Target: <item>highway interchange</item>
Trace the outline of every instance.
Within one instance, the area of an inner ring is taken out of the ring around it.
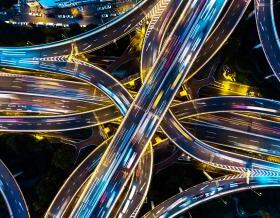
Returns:
[[[191,125],[189,120],[199,115],[208,115],[213,113],[248,112],[275,117],[279,117],[280,102],[270,99],[234,96],[197,99],[177,104],[172,102],[180,87],[205,65],[223,45],[231,34],[246,11],[250,1],[235,0],[231,2],[215,0],[192,1],[185,3],[179,0],[143,0],[131,11],[94,30],[60,42],[30,47],[0,47],[0,66],[46,72],[50,75],[66,75],[84,82],[77,82],[23,75],[1,73],[1,86],[0,91],[1,111],[30,112],[37,112],[41,115],[0,116],[0,130],[7,132],[55,132],[87,128],[122,119],[118,130],[113,138],[109,138],[96,148],[72,173],[61,188],[46,213],[45,217],[108,217],[112,216],[123,217],[136,216],[147,194],[152,175],[153,153],[150,141],[159,126],[167,137],[184,152],[195,159],[211,166],[239,174],[207,182],[189,189],[160,204],[144,216],[151,217],[171,217],[207,200],[229,193],[251,188],[279,186],[280,165],[273,162],[227,151],[211,146],[211,143],[221,144],[223,142],[197,139],[185,126],[186,121]],[[143,85],[135,97],[127,90],[123,84],[101,68],[75,58],[76,55],[99,49],[133,31],[146,16],[153,17],[146,34],[141,57],[141,78]],[[255,0],[256,20],[261,42],[269,63],[278,79],[279,65],[278,58],[279,42],[273,14],[273,1],[261,1]],[[28,209],[21,192],[11,174],[6,172],[7,168],[2,164],[2,192],[12,217],[29,217]],[[256,147],[256,133],[250,135],[255,144],[249,147],[256,152],[279,156],[279,135],[271,133],[268,129],[268,133]],[[231,137],[231,146],[244,150],[247,146],[236,140],[242,133],[231,133],[231,129],[215,124],[211,120],[202,127],[202,131],[213,132],[213,127]],[[183,11],[172,31],[167,35],[167,29],[180,6]],[[259,121],[261,128],[278,128],[271,123]],[[222,18],[216,23],[225,8]],[[3,187],[8,180],[10,185]],[[55,98],[55,104],[51,103]]]

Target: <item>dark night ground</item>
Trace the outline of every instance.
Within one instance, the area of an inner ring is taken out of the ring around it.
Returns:
[[[0,0],[0,10],[1,8],[6,9],[10,9],[8,8],[12,7],[12,5],[17,3],[17,0]]]

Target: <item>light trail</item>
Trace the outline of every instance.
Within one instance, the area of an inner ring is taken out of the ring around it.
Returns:
[[[232,171],[241,172],[251,169],[253,174],[257,172],[274,174],[280,170],[279,165],[215,149],[200,141],[186,131],[169,110],[163,117],[188,71],[192,72],[190,66],[198,70],[212,57],[208,48],[215,53],[226,40],[238,23],[248,6],[250,1],[234,1],[217,27],[206,42],[205,51],[200,58],[195,61],[197,54],[207,37],[217,16],[225,2],[210,0],[199,3],[195,1],[184,12],[190,16],[180,17],[184,22],[178,24],[165,45],[151,72],[134,102],[130,94],[118,82],[101,70],[83,62],[78,62],[78,68],[72,66],[77,64],[76,60],[69,61],[66,56],[49,57],[57,54],[57,48],[62,50],[62,55],[69,53],[69,45],[73,46],[74,40],[81,53],[90,51],[89,41],[93,38],[104,32],[105,28],[112,28],[123,22],[124,32],[121,28],[116,35],[112,34],[111,40],[102,42],[94,40],[95,50],[128,33],[143,19],[145,12],[151,11],[157,1],[143,1],[134,9],[125,15],[97,29],[71,39],[55,43],[27,48],[0,48],[0,64],[6,66],[12,66],[69,75],[78,78],[96,87],[113,100],[122,115],[127,115],[112,143],[102,158],[101,163],[89,181],[94,185],[88,185],[83,194],[89,198],[74,209],[73,214],[80,215],[81,210],[84,217],[98,213],[98,216],[108,216],[128,179],[144,151],[157,126],[160,124],[160,120],[163,119],[161,126],[171,140],[189,154],[198,160],[216,167]],[[205,110],[203,99],[188,104],[193,104],[190,111],[177,112],[181,110],[177,106],[171,107],[174,113],[182,117],[188,117],[199,112],[200,114],[229,111],[247,111],[279,116],[278,111],[279,107],[273,108],[274,101],[266,101],[266,107],[259,105],[260,99],[252,104],[245,98],[241,99],[246,103],[240,104],[236,103],[217,106],[214,98],[206,101],[212,102],[210,110]],[[62,123],[66,122],[71,128],[62,128],[62,130],[78,129],[93,126],[95,122],[87,117],[88,113],[86,112],[75,116],[81,116],[77,126],[73,127],[73,114],[69,114],[67,119],[65,116],[45,117],[50,122]],[[22,117],[14,118],[1,118],[1,127],[5,122],[24,124],[29,124],[44,118],[40,117]],[[109,152],[114,150],[114,142],[121,141],[123,136],[123,141],[128,143],[123,145],[124,154],[117,152]],[[151,66],[155,60],[142,58],[142,65]],[[160,42],[150,50],[156,57],[159,52]],[[172,68],[163,76],[157,73],[167,68]],[[115,109],[112,120],[119,116],[119,112]],[[130,122],[128,130],[121,131],[123,127]],[[111,120],[107,118],[100,122],[96,122],[97,125]],[[219,27],[224,27],[223,34],[219,35]],[[39,124],[29,131],[40,130]],[[96,192],[93,198],[89,197],[94,188]],[[105,190],[111,188],[116,189],[108,194]],[[130,15],[136,21],[132,24],[129,20]],[[161,35],[155,35],[161,39],[165,31],[165,26]],[[103,115],[95,112],[94,116],[99,118]],[[211,37],[216,40],[216,44],[211,44]],[[146,105],[147,111],[138,109]],[[4,132],[13,129],[2,127]],[[174,3],[173,8],[175,12],[178,6]],[[211,9],[216,3],[218,10]],[[134,124],[131,113],[138,123]],[[207,2],[208,6],[202,7],[203,2]],[[109,168],[103,171],[102,164]],[[172,75],[173,68],[178,71]],[[138,13],[143,6],[144,12]],[[273,32],[278,38],[275,27]],[[207,30],[202,35],[198,34],[204,30]],[[229,19],[229,15],[233,15],[234,19]],[[36,111],[35,105],[31,105],[34,111]],[[108,112],[115,107],[108,107]],[[111,182],[118,177],[119,181]],[[155,97],[148,93],[156,93]],[[197,12],[201,17],[194,16]],[[171,18],[169,13],[165,18]],[[179,67],[173,67],[176,62]],[[128,144],[130,139],[133,146]],[[103,185],[102,178],[107,184]],[[163,84],[156,84],[160,80]],[[50,131],[57,131],[60,127]],[[272,2],[269,7],[272,11]],[[204,14],[198,11],[205,10]],[[188,19],[188,25],[184,25]],[[160,87],[166,87],[166,91]],[[123,170],[115,170],[116,167]],[[85,205],[91,207],[85,209]],[[90,74],[93,70],[95,75]],[[135,190],[133,185],[131,191]],[[130,134],[131,139],[127,138]],[[257,6],[261,8],[262,4]],[[198,106],[200,102],[202,107]]]

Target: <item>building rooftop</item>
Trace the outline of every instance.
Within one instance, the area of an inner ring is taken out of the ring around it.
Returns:
[[[99,0],[38,0],[42,7],[47,8],[53,8],[57,7],[60,8],[71,7],[84,4],[88,4],[93,2],[97,2]]]
[[[45,8],[49,8],[56,7],[57,6],[56,1],[50,0],[39,0],[40,4]]]

